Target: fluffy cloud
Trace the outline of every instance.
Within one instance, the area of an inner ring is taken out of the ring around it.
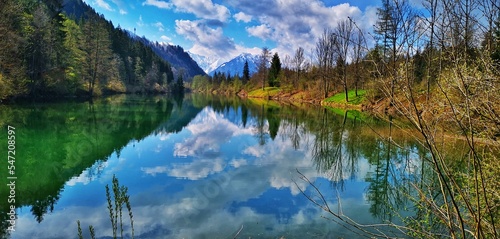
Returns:
[[[163,34],[160,38],[164,41],[168,42],[172,40],[170,37],[164,35]],[[161,139],[165,140],[169,137],[168,136],[163,136],[165,137]]]
[[[240,12],[238,13],[233,15],[233,16],[239,23],[240,21],[243,22],[247,23],[250,22],[252,19],[252,17],[242,12]]]
[[[163,32],[164,30],[164,26],[161,22],[157,22],[152,25],[158,28],[158,31]]]
[[[189,50],[192,52],[199,55],[206,56],[215,55],[221,57],[228,57],[228,53],[236,50],[236,46],[234,42],[229,38],[223,34],[222,27],[217,27],[213,28],[207,25],[205,21],[199,20],[195,21],[187,20],[176,20],[176,32],[184,37],[189,40],[193,42],[193,47]]]
[[[171,3],[159,0],[147,0],[141,4],[144,6],[149,5],[149,6],[153,6],[164,9],[168,9],[172,8],[172,4]]]
[[[258,37],[264,40],[271,38],[272,30],[268,25],[264,24],[258,26],[248,27],[246,29],[247,31],[250,35]]]
[[[214,3],[210,0],[173,0],[169,2],[160,0],[147,0],[142,3],[143,7],[147,5],[157,7],[163,9],[172,9],[174,6],[176,11],[184,12],[193,14],[197,17],[202,19],[211,20],[215,20],[221,22],[226,22],[230,15],[229,9],[222,5]],[[104,1],[100,0],[98,1]]]
[[[143,20],[142,15],[141,16],[140,14],[139,19],[136,23],[138,27],[143,27],[145,24]]]
[[[218,4],[214,4],[211,0],[172,0],[172,2],[176,7],[178,11],[188,12],[193,14],[199,18],[212,20],[216,20],[222,22],[226,22],[230,15],[229,9],[224,6]]]
[[[217,158],[221,154],[220,150],[220,146],[230,140],[232,136],[243,134],[251,134],[253,129],[241,129],[236,125],[212,110],[205,109],[186,127],[193,135],[182,142],[174,144],[174,155],[184,157],[190,156],[203,159],[209,158]]]
[[[364,29],[370,29],[377,18],[375,8],[366,8],[364,14],[358,7],[345,3],[332,6],[328,6],[320,0],[305,1],[299,0],[280,1],[276,0],[265,1],[243,0],[227,0],[226,3],[237,12],[231,16],[234,21],[246,24],[245,28],[249,36],[256,37],[265,41],[276,43],[276,48],[271,50],[283,56],[287,54],[291,56],[299,46],[309,51],[314,48],[317,38],[321,36],[325,28],[333,28],[340,21],[349,17],[357,22],[357,25]],[[224,61],[229,60],[243,52],[248,52],[259,55],[261,46],[252,48],[241,45],[225,35],[224,28],[228,23],[231,13],[228,7],[215,3],[211,0],[173,0],[169,1],[147,0],[142,5],[153,5],[161,8],[172,9],[176,11],[190,13],[196,16],[198,20],[176,20],[176,32],[193,43],[189,51],[195,54],[203,56],[214,56]]]
[[[235,43],[234,40],[224,35],[222,26],[212,26],[213,22],[202,20],[176,20],[176,33],[193,42],[193,46],[188,50],[192,53],[202,56],[208,57],[213,57],[221,62],[227,61],[244,52],[255,54],[259,54],[261,50],[257,47],[249,48]]]
[[[327,6],[322,2],[318,0],[308,1],[297,0],[281,1],[264,1],[243,0],[239,1],[230,1],[229,3],[243,14],[257,21],[257,25],[247,27],[246,29],[250,36],[254,36],[265,40],[269,40],[277,43],[277,49],[272,50],[291,55],[300,46],[308,50],[314,48],[316,40],[323,32],[324,28],[333,28],[340,21],[350,17],[358,22],[370,22],[370,19],[364,19],[361,11],[358,7],[352,6],[347,3],[331,6]],[[235,19],[240,19],[235,16]]]
[[[114,9],[110,6],[111,5],[103,0],[96,0],[95,3],[100,7],[106,10],[110,11],[114,11]]]
[[[176,164],[172,166],[174,167],[170,169],[166,172],[170,176],[178,178],[185,178],[191,180],[197,180],[205,178],[209,175],[214,174],[220,172],[224,169],[225,162],[220,158],[216,159],[198,159],[188,164]]]
[[[119,13],[122,15],[125,15],[129,13],[127,11],[125,5],[122,0],[111,0],[117,7],[119,9]]]

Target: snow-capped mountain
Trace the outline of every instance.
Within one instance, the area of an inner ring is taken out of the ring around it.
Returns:
[[[259,56],[253,55],[249,53],[244,53],[240,55],[227,62],[220,64],[217,68],[213,70],[208,72],[209,75],[213,75],[216,72],[227,74],[229,73],[232,76],[237,75],[242,76],[243,74],[243,70],[245,62],[248,61],[248,63],[250,75],[256,72],[259,60]]]
[[[208,73],[214,70],[215,69],[222,63],[220,58],[210,57],[203,56],[192,53],[188,51],[189,54],[194,61],[196,61],[199,66],[207,73]]]

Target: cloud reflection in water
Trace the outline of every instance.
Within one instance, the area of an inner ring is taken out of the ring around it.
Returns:
[[[151,135],[144,140],[125,147],[121,156],[127,158],[126,166],[120,165],[127,171],[115,171],[120,160],[113,154],[103,169],[106,176],[116,173],[122,184],[129,187],[134,216],[135,232],[137,237],[156,238],[210,238],[231,237],[244,225],[240,236],[301,238],[325,235],[333,231],[336,236],[342,236],[343,229],[338,225],[321,217],[324,213],[306,199],[295,185],[294,180],[303,190],[308,188],[305,182],[298,179],[297,169],[311,180],[318,182],[332,208],[337,208],[337,198],[327,174],[318,174],[312,160],[312,154],[306,145],[314,140],[313,134],[302,138],[301,148],[294,149],[292,142],[279,136],[260,145],[255,135],[257,131],[254,126],[244,127],[212,109],[207,107],[178,134],[163,134]],[[74,238],[76,234],[76,220],[81,220],[83,228],[93,224],[99,237],[112,235],[104,195],[91,207],[80,207],[77,201],[70,203],[60,200],[53,213],[47,215],[42,224],[34,223],[29,213],[21,213],[19,217],[19,228],[12,238],[28,238],[34,235],[43,235],[47,238]],[[342,203],[344,211],[368,222],[374,221],[369,214],[369,206],[365,203],[363,194],[367,184],[362,180],[371,168],[365,159],[358,160],[354,180],[347,172],[345,180],[351,178],[341,195],[348,195]],[[103,181],[87,181],[77,178],[67,183],[68,193],[82,194],[90,190],[104,191]],[[78,200],[78,196],[66,196]]]

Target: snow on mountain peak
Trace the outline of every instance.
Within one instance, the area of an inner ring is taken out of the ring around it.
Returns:
[[[255,73],[257,70],[258,60],[259,56],[253,55],[249,53],[243,53],[229,61],[221,64],[216,68],[211,71],[208,72],[209,75],[213,75],[215,72],[219,72],[227,74],[230,74],[231,76],[238,75],[242,75],[243,70],[245,62],[248,62],[250,74]]]

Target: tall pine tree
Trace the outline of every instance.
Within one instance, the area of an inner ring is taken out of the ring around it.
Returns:
[[[269,86],[274,87],[279,87],[279,76],[281,69],[281,64],[280,59],[277,53],[275,53],[272,58],[271,64],[269,72],[268,79]]]
[[[243,74],[242,83],[245,84],[249,81],[250,77],[248,62],[246,59],[243,69]]]

